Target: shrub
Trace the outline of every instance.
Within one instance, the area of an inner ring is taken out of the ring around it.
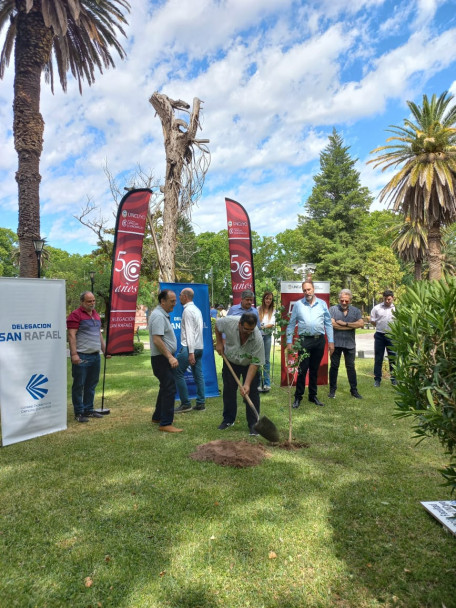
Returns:
[[[142,354],[144,350],[144,344],[141,342],[134,342],[133,347],[134,345],[134,349],[133,354],[135,355]]]
[[[456,295],[456,278],[452,277],[433,282],[418,281],[408,288],[402,297],[396,311],[391,333],[396,353],[396,378],[398,382],[396,403],[398,411],[394,414],[399,417],[414,417],[413,429],[419,441],[435,435],[450,456],[450,462],[441,472],[447,482],[443,485],[452,486],[452,493],[456,487]]]

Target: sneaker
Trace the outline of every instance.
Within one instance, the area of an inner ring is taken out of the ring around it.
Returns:
[[[352,397],[356,398],[357,399],[363,399],[363,398],[359,393],[357,390],[355,390],[351,392]]]
[[[218,427],[218,430],[224,430],[228,428],[229,427],[233,426],[234,423],[230,423],[230,422],[223,421]]]
[[[75,420],[81,423],[84,423],[89,422],[89,418],[85,415],[84,414],[80,414],[75,416]]]
[[[206,410],[206,408],[204,404],[199,404],[201,405],[196,404],[192,409],[196,411],[202,411]]]
[[[192,410],[192,408],[191,404],[187,404],[189,405],[182,405],[177,408],[174,409],[174,413],[180,413],[187,412]]]
[[[330,390],[328,397],[332,399],[336,399],[335,398],[336,391],[334,390]]]
[[[264,386],[262,389],[262,387],[258,387],[258,392],[261,393],[265,392]]]
[[[97,412],[92,410],[93,411],[84,412],[84,416],[87,417],[99,418],[103,418],[104,416],[101,414]]]
[[[263,388],[263,392],[267,393],[268,392],[272,389],[271,388],[270,386],[264,386]]]
[[[256,430],[253,425],[252,425],[249,430],[249,435],[252,436],[259,436],[259,434]]]
[[[393,386],[397,386],[397,382],[395,378],[391,378],[391,383]]]
[[[295,409],[300,407],[300,400],[296,399],[295,399],[292,405],[292,408],[296,408]]]
[[[379,386],[380,388],[380,382],[379,380],[375,380],[374,383],[374,387],[378,388]]]

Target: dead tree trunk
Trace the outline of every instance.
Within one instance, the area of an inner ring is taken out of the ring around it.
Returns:
[[[183,186],[182,174],[187,165],[191,164],[193,156],[193,144],[208,141],[195,139],[198,126],[201,101],[195,97],[193,101],[193,107],[188,124],[187,122],[174,116],[174,109],[183,110],[189,113],[190,105],[181,100],[173,100],[162,94],[155,92],[149,100],[161,120],[163,130],[166,159],[166,167],[165,182],[163,188],[164,199],[163,222],[163,228],[160,251],[161,264],[160,269],[160,280],[167,282],[175,282],[175,254],[177,242],[177,224],[179,215],[188,211],[187,207],[192,203],[188,202],[189,197],[180,197]]]

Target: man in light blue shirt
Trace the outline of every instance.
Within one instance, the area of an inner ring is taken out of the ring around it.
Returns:
[[[309,370],[309,401],[319,406],[325,406],[317,397],[317,384],[318,370],[324,353],[325,343],[325,332],[328,338],[328,347],[330,355],[334,352],[334,343],[332,322],[326,302],[316,297],[314,291],[314,285],[312,281],[304,281],[302,287],[304,297],[294,304],[289,324],[287,328],[287,347],[285,356],[288,360],[288,354],[291,346],[296,325],[298,326],[298,332],[302,348],[299,352],[300,358],[305,350],[307,355],[302,358],[298,372],[293,408],[298,408],[305,391],[305,380]]]

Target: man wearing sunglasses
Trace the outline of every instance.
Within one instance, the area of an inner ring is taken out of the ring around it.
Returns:
[[[350,392],[353,397],[357,399],[363,399],[357,389],[357,377],[355,367],[356,348],[355,335],[355,330],[364,326],[361,312],[358,308],[351,306],[352,294],[349,289],[343,289],[339,294],[339,304],[331,307],[329,310],[334,331],[334,350],[330,358],[331,362],[329,374],[329,383],[330,387],[329,398],[334,399],[336,395],[338,371],[342,354],[344,355],[345,366],[350,387]]]

